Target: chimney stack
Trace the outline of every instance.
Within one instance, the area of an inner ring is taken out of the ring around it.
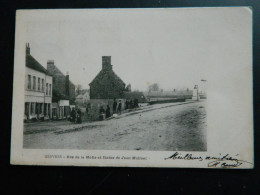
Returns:
[[[111,56],[102,56],[102,69],[105,70],[111,70],[112,69],[111,60]]]
[[[26,43],[26,55],[29,55],[30,53],[30,48],[29,43]]]
[[[49,60],[48,59],[47,64],[54,64],[54,60]]]
[[[53,72],[54,66],[54,60],[47,60],[47,70],[51,72]]]

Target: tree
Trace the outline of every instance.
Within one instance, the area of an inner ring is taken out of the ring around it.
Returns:
[[[77,84],[75,89],[76,91],[76,95],[79,95],[82,89],[82,85],[78,84],[78,86]]]
[[[160,90],[159,85],[158,83],[154,83],[150,85],[149,84],[148,90],[149,92],[154,91],[159,91]]]
[[[131,92],[131,84],[128,84],[126,88],[127,93],[128,92]]]

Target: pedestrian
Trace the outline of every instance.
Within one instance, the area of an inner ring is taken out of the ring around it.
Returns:
[[[139,107],[138,103],[138,99],[134,99],[134,108],[138,108]]]
[[[99,118],[100,120],[104,120],[105,116],[105,111],[103,107],[104,106],[101,106],[99,112]]]
[[[118,113],[121,114],[121,106],[122,108],[121,100],[119,100],[119,102],[117,110]]]
[[[129,106],[129,101],[127,100],[126,99],[125,106],[126,104],[125,109],[127,110]]]
[[[82,114],[80,109],[78,109],[77,112],[77,123],[82,123],[81,114]]]
[[[133,103],[132,98],[129,103],[129,108],[132,109],[133,107]]]
[[[106,114],[106,118],[109,118],[111,116],[110,109],[109,105],[107,105]]]
[[[75,108],[72,108],[70,120],[71,122],[75,122],[76,114]]]
[[[114,97],[113,108],[113,114],[115,114],[117,110],[116,111],[117,105],[117,103],[115,98]]]

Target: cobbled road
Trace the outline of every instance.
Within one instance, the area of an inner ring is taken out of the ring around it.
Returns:
[[[106,121],[101,121],[90,123],[90,125],[79,130],[60,133],[56,133],[53,131],[49,131],[31,134],[24,134],[24,148],[41,149],[60,149],[109,150],[134,150],[177,151],[207,151],[206,136],[206,130],[207,126],[206,119],[206,101],[201,101],[192,103],[179,105],[170,106],[165,108],[161,108],[157,105],[158,109]]]

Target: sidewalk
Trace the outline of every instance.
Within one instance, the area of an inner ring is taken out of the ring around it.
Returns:
[[[122,118],[127,116],[141,113],[154,110],[170,107],[180,105],[192,103],[196,102],[198,101],[196,101],[190,100],[192,101],[182,102],[171,103],[161,104],[156,104],[144,107],[141,107],[141,108],[134,111],[123,113],[122,114],[115,117],[113,118],[117,119]]]
[[[118,119],[132,115],[150,111],[164,108],[171,107],[184,104],[188,104],[197,102],[198,101],[189,100],[191,101],[183,102],[170,103],[162,104],[155,104],[137,108],[133,110],[129,110],[125,111],[121,114],[116,116],[113,116],[102,121],[84,122],[80,124],[75,124],[68,121],[54,121],[44,122],[36,124],[25,124],[24,127],[24,134],[28,134],[41,133],[50,131],[55,133],[56,134],[57,134],[74,131],[79,131],[83,129],[88,129],[95,128],[99,126],[103,126],[105,124],[101,124],[108,120]]]

